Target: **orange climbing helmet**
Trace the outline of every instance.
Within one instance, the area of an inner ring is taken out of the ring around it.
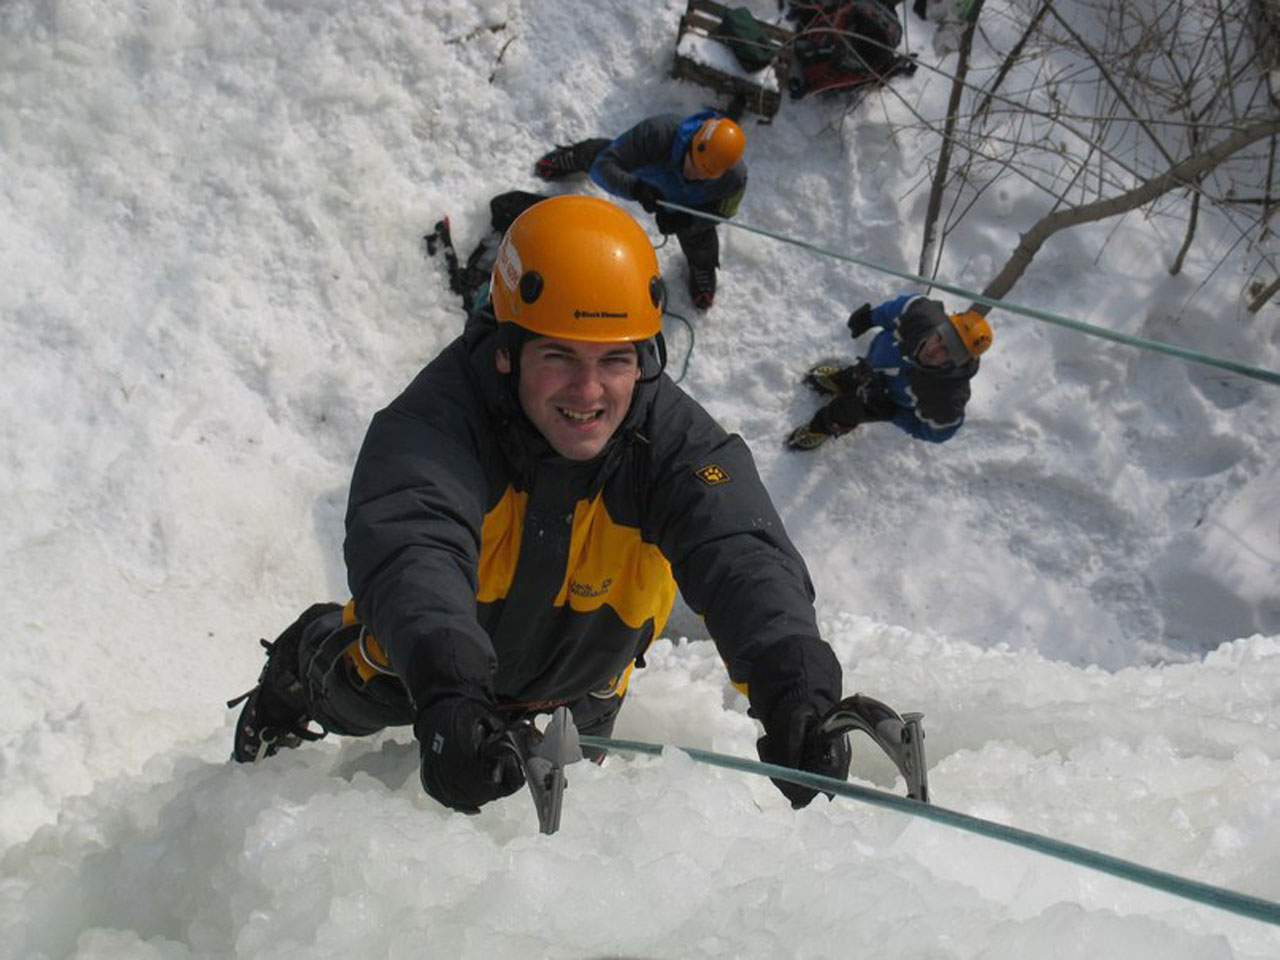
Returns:
[[[740,126],[729,118],[720,117],[705,120],[693,136],[690,145],[690,155],[693,166],[706,178],[718,178],[735,165],[742,155],[745,147],[745,136]]]
[[[944,328],[944,341],[948,341],[949,352],[957,363],[971,357],[978,357],[992,346],[993,338],[992,330],[985,317],[977,311],[971,309],[966,311],[948,316],[950,327],[959,343],[954,343],[951,337],[945,336],[946,331]],[[968,357],[956,357],[956,346],[961,348],[967,353]]]
[[[514,221],[501,241],[490,284],[493,309],[500,324],[510,323],[541,336],[595,342],[644,341],[660,334],[665,294],[656,253],[643,228],[630,215],[609,201],[582,195],[560,195],[537,202]]]

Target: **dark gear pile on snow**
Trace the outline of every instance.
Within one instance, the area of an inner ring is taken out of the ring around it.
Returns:
[[[494,196],[490,201],[490,230],[481,239],[462,265],[453,244],[449,217],[435,223],[433,232],[424,237],[427,254],[433,256],[440,251],[444,255],[449,274],[450,289],[462,298],[464,310],[469,318],[488,298],[488,288],[499,245],[504,234],[517,217],[534,204],[545,198],[543,194],[514,190]]]
[[[768,37],[761,24],[746,7],[737,7],[727,11],[723,16],[720,27],[715,36],[726,44],[742,68],[749,72],[756,72],[769,66],[780,52],[780,47]]]
[[[884,83],[893,76],[913,74],[916,68],[915,58],[894,52],[902,37],[902,27],[892,0],[791,0],[786,17],[796,23],[795,53],[799,74],[790,79],[790,94],[795,100],[811,93],[836,91]]]

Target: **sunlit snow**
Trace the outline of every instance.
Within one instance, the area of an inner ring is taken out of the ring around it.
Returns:
[[[573,957],[1270,958],[1280,955],[1280,929],[1002,844],[840,798],[794,813],[766,779],[699,765],[679,751],[572,766],[560,833],[542,836],[527,793],[494,803],[472,819],[445,811],[421,792],[410,731],[314,744],[251,768],[228,764],[233,716],[223,702],[252,686],[268,639],[313,601],[347,599],[341,544],[347,480],[368,419],[461,329],[460,304],[420,239],[446,213],[464,254],[485,230],[491,194],[538,187],[531,164],[550,145],[617,133],[650,113],[698,109],[713,93],[668,77],[682,3],[423,0],[161,3],[15,0],[0,5],[0,565],[5,623],[0,738],[0,957]],[[897,279],[744,231],[724,229],[720,292],[709,314],[690,309],[677,244],[660,248],[674,303],[696,332],[683,386],[748,443],[816,582],[821,625],[846,668],[846,687],[925,714],[931,791],[937,804],[1273,901],[1280,900],[1280,389],[1000,312],[962,433],[938,447],[875,424],[807,456],[783,452],[781,438],[817,406],[798,378],[818,358],[856,355],[843,324],[850,308],[903,292]],[[785,100],[772,125],[747,124],[751,182],[739,220],[906,271],[917,261],[933,133],[903,129],[905,106],[875,94],[848,116],[840,99]],[[1244,311],[1243,277],[1213,268],[1235,236],[1207,212],[1183,275],[1167,274],[1182,228],[1133,216],[1072,231],[1046,246],[1011,298],[1105,327],[1280,369],[1280,310]],[[696,617],[682,607],[635,680],[616,735],[753,757],[756,731]],[[1043,204],[1009,186],[986,196],[948,241],[939,276],[980,290]],[[909,103],[941,116],[947,79],[923,69],[893,86]],[[854,760],[855,781],[901,793],[901,781],[864,738]],[[902,7],[908,43],[928,59],[932,28]],[[988,0],[990,43],[1011,44],[1005,1]],[[674,374],[692,345],[687,327],[668,323]]]

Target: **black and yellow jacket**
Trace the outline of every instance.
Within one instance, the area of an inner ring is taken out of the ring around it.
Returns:
[[[492,325],[474,324],[425,368],[398,398],[374,416],[355,467],[346,521],[345,557],[357,616],[376,637],[419,707],[438,696],[477,687],[507,703],[568,701],[610,685],[620,693],[633,662],[662,630],[678,589],[705,621],[734,682],[747,683],[766,650],[792,637],[817,638],[809,576],[766,493],[744,441],[728,433],[666,376],[637,387],[631,410],[600,456],[582,463],[559,458],[524,417],[494,363],[497,336]]]

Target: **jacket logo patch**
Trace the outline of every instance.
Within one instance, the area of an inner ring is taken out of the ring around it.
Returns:
[[[717,465],[713,464],[709,464],[694,471],[695,475],[704,483],[711,486],[731,481],[731,477],[724,469]]]
[[[608,592],[612,585],[612,578],[607,578],[603,580],[598,588],[589,585],[576,582],[572,582],[569,587],[570,592],[575,596],[587,598],[602,596]]]

